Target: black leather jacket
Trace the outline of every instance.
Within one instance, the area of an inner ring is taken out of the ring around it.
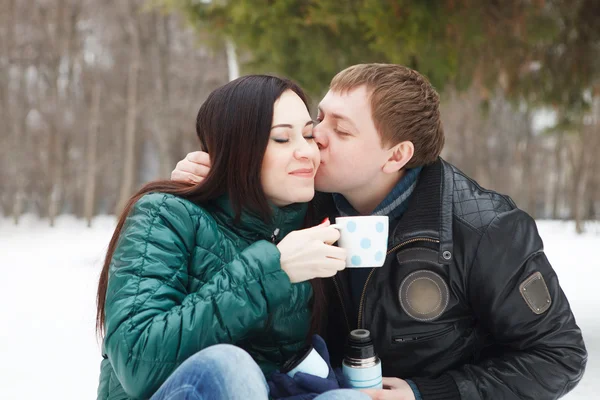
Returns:
[[[533,219],[517,207],[509,197],[484,189],[451,164],[440,159],[423,169],[407,210],[399,221],[390,221],[389,251],[384,266],[372,270],[363,290],[359,310],[352,307],[346,269],[325,282],[328,299],[328,321],[325,335],[334,365],[339,365],[343,356],[343,345],[349,331],[361,327],[370,330],[386,376],[412,379],[418,387],[424,400],[451,399],[556,399],[573,389],[582,377],[586,365],[587,355],[582,336],[556,275],[543,252],[543,245]],[[317,217],[335,217],[336,211],[330,196],[321,195],[316,201]]]

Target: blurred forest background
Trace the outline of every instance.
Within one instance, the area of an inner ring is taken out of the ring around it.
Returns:
[[[169,176],[177,161],[198,148],[194,127],[196,112],[210,91],[240,74],[256,72],[280,74],[295,79],[311,94],[313,104],[317,104],[335,73],[352,64],[368,62],[389,62],[407,65],[426,75],[443,96],[442,114],[447,138],[443,156],[484,185],[509,195],[535,218],[574,219],[580,232],[585,228],[585,221],[600,218],[600,0],[150,0],[0,0],[0,213],[18,222],[23,213],[35,213],[53,224],[58,214],[74,214],[91,222],[93,215],[118,213],[126,199],[145,181]]]

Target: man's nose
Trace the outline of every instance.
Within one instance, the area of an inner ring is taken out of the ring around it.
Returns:
[[[327,147],[328,145],[328,139],[327,135],[324,131],[324,129],[323,129],[318,126],[317,125],[314,129],[313,134],[315,138],[315,142],[317,143],[319,149],[323,149]]]

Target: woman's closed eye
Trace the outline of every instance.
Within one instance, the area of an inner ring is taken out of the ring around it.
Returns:
[[[273,140],[278,143],[287,143],[291,140],[287,139],[281,138],[274,138],[271,140]],[[311,134],[303,136],[305,140],[314,140],[315,138],[313,134],[311,132]]]
[[[303,132],[303,136],[305,140],[311,140],[315,139],[314,132],[314,125],[308,125],[310,126],[306,126]]]

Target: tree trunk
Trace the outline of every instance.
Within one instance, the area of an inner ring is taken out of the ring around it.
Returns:
[[[155,34],[157,67],[156,80],[157,84],[156,99],[157,109],[162,110],[160,117],[154,125],[154,136],[157,144],[159,155],[159,176],[166,179],[170,176],[170,172],[174,168],[175,162],[172,156],[172,139],[175,134],[173,122],[173,118],[165,118],[165,116],[171,113],[172,106],[171,99],[171,92],[169,83],[170,51],[172,45],[169,21],[170,16],[155,15],[153,21],[153,34]]]
[[[589,148],[590,155],[589,180],[586,210],[587,214],[585,218],[592,220],[597,218],[597,209],[596,211],[597,202],[600,201],[600,143],[600,85],[595,90],[596,94],[593,100],[593,123],[591,127],[591,138]]]
[[[6,31],[6,39],[4,49],[7,58],[5,65],[0,65],[4,71],[0,85],[2,85],[2,109],[0,113],[3,123],[1,129],[5,130],[7,137],[11,139],[7,144],[11,152],[5,155],[10,160],[9,168],[12,173],[13,184],[12,193],[11,212],[14,223],[18,224],[23,211],[24,196],[23,191],[25,180],[23,168],[20,168],[22,149],[20,141],[25,134],[25,111],[27,107],[26,74],[20,62],[16,62],[17,54],[14,39],[16,32],[17,17],[16,12],[16,1],[12,0],[8,4],[8,16],[10,24]],[[19,77],[17,79],[18,85],[14,94],[18,102],[11,102],[10,74],[9,76],[10,67],[13,63],[18,64]]]
[[[127,107],[126,118],[125,139],[123,157],[123,170],[120,189],[115,214],[119,215],[133,191],[136,175],[136,169],[135,150],[138,110],[138,97],[141,53],[139,32],[136,20],[130,22],[130,35],[132,47],[128,76],[127,93]]]
[[[533,172],[534,158],[536,153],[533,151],[533,144],[534,138],[531,123],[530,121],[525,129],[525,142],[522,155],[522,173],[526,196],[526,200],[525,204],[526,210],[534,219],[537,217],[536,203],[537,191],[534,173]]]
[[[575,226],[577,233],[583,233],[583,225],[581,207],[582,183],[584,183],[585,150],[585,142],[583,136],[577,136],[573,141],[571,148],[571,170],[572,174],[571,179],[570,207],[571,217],[575,222]]]
[[[27,135],[27,130],[26,117],[29,107],[29,103],[27,97],[27,79],[25,71],[21,70],[20,84],[18,89],[19,101],[17,105],[18,109],[14,114],[17,119],[14,125],[14,145],[12,155],[14,158],[14,169],[15,173],[14,180],[15,187],[12,213],[14,223],[18,224],[21,216],[24,211],[26,178],[27,169],[22,167],[22,160],[25,159],[26,152],[23,148],[23,140]]]
[[[68,2],[64,18],[64,27],[62,43],[62,51],[65,55],[63,60],[60,75],[62,97],[61,102],[61,116],[89,116],[85,100],[81,95],[86,89],[86,84],[81,76],[81,69],[77,67],[83,63],[83,55],[79,52],[81,48],[77,26],[83,5],[79,2]],[[62,164],[63,187],[62,206],[62,211],[82,218],[83,191],[85,174],[85,168],[81,168],[82,160],[76,157],[80,154],[85,154],[85,142],[87,134],[77,132],[77,126],[87,127],[87,120],[79,120],[66,117],[61,125],[63,152],[64,158]],[[82,87],[78,87],[78,79],[82,79]],[[74,148],[75,152],[69,152],[70,148]]]
[[[600,125],[595,126],[595,132],[596,138],[590,152],[592,154],[590,162],[589,177],[589,181],[587,187],[586,208],[584,218],[589,220],[593,220],[597,218],[597,209],[596,211],[597,202],[600,201],[600,172],[600,164],[598,156],[600,153]]]
[[[51,228],[55,225],[55,221],[60,211],[64,186],[63,178],[64,148],[62,134],[56,125],[55,120],[50,123],[49,133],[50,137],[49,156],[49,168],[51,179],[48,208],[48,216]]]
[[[594,220],[600,217],[598,214],[597,206],[597,202],[600,201],[600,190],[599,179],[598,175],[592,175],[590,178],[590,185],[588,189],[586,212],[585,218],[589,220]],[[597,161],[594,167],[596,171],[600,170],[600,165]],[[597,145],[596,150],[597,148],[596,155],[600,149]]]
[[[236,48],[235,44],[231,38],[227,38],[225,43],[226,45],[226,50],[228,70],[228,75],[229,81],[236,80],[239,76],[239,65],[237,57]]]
[[[562,191],[562,182],[563,170],[562,155],[564,144],[564,134],[560,132],[557,135],[557,139],[555,145],[554,153],[555,173],[555,179],[553,188],[552,199],[552,219],[559,219],[559,203],[560,195]]]
[[[92,219],[95,214],[95,200],[96,184],[97,162],[97,144],[100,110],[101,87],[99,83],[96,83],[93,88],[90,122],[88,136],[88,140],[86,154],[87,167],[84,194],[84,216],[87,222],[87,226],[91,228]]]
[[[61,209],[64,190],[64,175],[65,149],[66,145],[64,134],[59,126],[59,121],[64,110],[62,108],[62,97],[59,91],[59,83],[60,71],[63,54],[65,48],[64,35],[65,28],[64,23],[66,12],[66,5],[64,0],[59,0],[58,2],[55,21],[53,21],[56,26],[56,31],[53,38],[55,53],[50,67],[49,76],[50,96],[52,111],[48,116],[49,134],[49,157],[50,185],[48,211],[48,216],[51,226],[55,226],[55,220]]]

